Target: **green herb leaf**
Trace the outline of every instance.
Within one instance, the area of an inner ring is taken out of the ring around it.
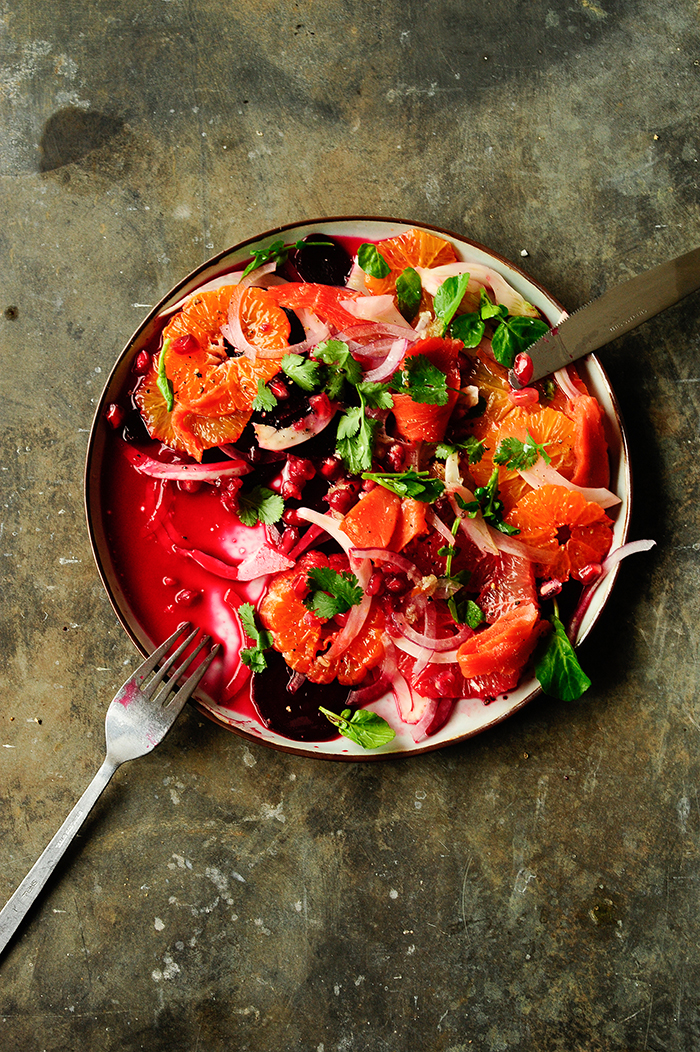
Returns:
[[[504,305],[500,305],[491,301],[484,288],[480,289],[480,303],[479,312],[480,316],[484,321],[493,318],[498,318],[505,319],[508,313],[507,309]]]
[[[281,369],[293,382],[307,392],[313,391],[320,383],[319,371],[320,367],[319,363],[307,357],[294,353],[288,353],[283,356],[280,362]]]
[[[168,339],[164,343],[160,352],[157,379],[157,386],[164,398],[166,403],[167,411],[172,412],[174,405],[174,391],[172,381],[167,377],[166,370],[166,354],[170,347],[172,340]]]
[[[343,341],[330,339],[320,344],[313,351],[313,358],[320,361],[327,365],[327,378],[325,386],[325,390],[331,400],[337,400],[341,396],[345,382],[355,387],[361,380],[362,372],[360,364],[352,355],[348,346]]]
[[[380,279],[387,277],[391,273],[391,269],[387,262],[381,255],[376,245],[371,243],[365,243],[359,246],[357,255],[358,263],[362,270],[372,277]]]
[[[566,701],[576,700],[590,687],[591,681],[582,670],[574,649],[558,616],[554,613],[550,619],[554,630],[550,636],[544,649],[535,663],[535,674],[543,689],[550,696]]]
[[[472,600],[467,600],[465,607],[464,623],[474,630],[480,626],[486,620],[483,612],[476,602]]]
[[[433,307],[436,316],[442,323],[444,333],[447,329],[462,301],[466,292],[469,280],[469,273],[448,277],[439,287],[434,298]]]
[[[550,329],[549,325],[545,322],[536,318],[517,316],[513,317],[507,316],[499,325],[492,336],[492,350],[497,361],[506,368],[512,368],[516,356],[523,352]]]
[[[450,328],[450,334],[453,338],[461,340],[466,348],[474,348],[478,346],[484,334],[485,328],[485,324],[479,312],[474,312],[460,315],[451,322]]]
[[[356,385],[358,391],[365,405],[372,408],[383,409],[389,409],[393,408],[393,399],[387,385],[379,381],[362,381]]]
[[[290,251],[294,249],[301,251],[312,246],[333,246],[333,242],[321,239],[320,234],[318,238],[307,241],[301,240],[287,246],[282,240],[276,240],[266,248],[253,250],[252,259],[243,271],[241,278],[245,277],[260,266],[273,261],[279,266],[286,262]]]
[[[536,442],[528,430],[526,441],[523,442],[513,437],[506,437],[499,444],[493,459],[494,464],[505,466],[512,470],[525,470],[532,467],[541,456],[547,464],[551,463],[551,458],[545,448],[546,443],[542,444]]]
[[[423,354],[407,356],[401,369],[395,373],[390,382],[391,388],[402,393],[407,393],[414,402],[426,404],[443,405],[447,404],[449,396],[446,375]]]
[[[351,709],[345,709],[338,715],[320,706],[319,710],[339,730],[340,734],[355,742],[365,749],[377,748],[390,742],[395,738],[395,732],[383,718],[371,710],[359,709],[352,713]]]
[[[254,641],[254,646],[240,651],[241,661],[254,672],[262,672],[268,667],[263,651],[272,647],[272,636],[267,630],[259,628],[256,621],[256,611],[252,604],[246,603],[239,606],[238,613],[244,631],[248,637]]]
[[[256,396],[252,404],[253,411],[269,411],[275,408],[278,403],[275,396],[262,379],[258,379],[257,392]]]
[[[374,473],[366,472],[362,474],[362,478],[374,481],[403,498],[409,497],[425,503],[432,503],[444,494],[445,485],[441,480],[430,475],[427,470],[418,472],[410,470],[405,472],[389,473]]]
[[[420,277],[414,268],[408,267],[397,277],[395,286],[399,311],[408,323],[413,321],[419,309],[422,293],[422,286]]]
[[[259,522],[270,525],[280,520],[284,511],[284,500],[280,495],[263,486],[256,486],[247,493],[239,492],[238,497],[238,517],[244,525],[251,527]]]
[[[359,474],[371,468],[374,443],[374,437],[380,421],[365,414],[365,406],[364,397],[358,386],[361,402],[360,406],[349,407],[339,421],[336,434],[336,449],[350,471],[355,474]]]
[[[477,487],[474,492],[475,500],[464,504],[464,509],[473,519],[480,510],[484,519],[490,525],[506,535],[518,534],[521,530],[504,522],[503,517],[503,504],[498,495],[498,467],[495,467],[489,481],[485,487]]]
[[[328,567],[314,567],[309,570],[307,578],[307,585],[312,591],[304,600],[304,604],[321,618],[329,619],[338,614],[348,612],[352,606],[357,605],[362,601],[364,593],[355,574],[348,571],[338,572]]]
[[[473,436],[469,436],[464,440],[455,441],[452,443],[442,442],[437,444],[435,451],[435,457],[442,460],[446,460],[450,455],[456,452],[465,452],[470,463],[477,463],[482,459],[485,448],[485,442],[477,439]]]

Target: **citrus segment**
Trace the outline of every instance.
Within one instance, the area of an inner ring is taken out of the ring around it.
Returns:
[[[518,539],[530,546],[553,554],[554,558],[539,564],[536,570],[538,576],[545,576],[564,582],[571,576],[582,581],[581,572],[586,566],[600,562],[609,551],[612,541],[613,522],[598,504],[588,501],[577,491],[554,485],[545,485],[526,494],[508,514],[506,521],[520,530]]]
[[[280,306],[293,310],[308,309],[318,316],[322,321],[326,321],[338,330],[342,330],[358,324],[358,318],[341,306],[341,302],[357,298],[362,294],[350,289],[311,283],[290,283],[271,287],[268,292]]]
[[[367,289],[375,296],[395,292],[396,278],[408,267],[435,267],[445,264],[456,262],[458,258],[452,244],[424,230],[413,228],[403,234],[378,242],[377,249],[390,268],[390,274],[383,278],[374,278],[366,273],[364,278]]]
[[[239,308],[241,327],[246,340],[255,346],[265,350],[278,350],[282,353],[288,346],[290,331],[290,322],[286,314],[268,290],[255,287],[248,287],[242,292]]]
[[[567,415],[573,423],[576,437],[574,449],[575,463],[575,470],[570,477],[575,484],[587,487],[609,487],[609,475],[608,448],[603,426],[603,410],[595,399],[587,395],[582,395],[567,407]]]
[[[195,294],[171,320],[163,331],[163,340],[174,339],[190,333],[205,347],[210,339],[218,337],[222,326],[228,319],[228,307],[235,284]]]
[[[393,411],[398,435],[409,441],[419,441],[438,442],[442,440],[459,393],[460,377],[458,358],[462,345],[461,341],[435,337],[416,341],[409,349],[404,359],[404,364],[412,358],[421,355],[446,375],[447,401],[443,406],[415,401],[410,394],[393,393]]]
[[[474,635],[460,646],[457,653],[460,669],[465,679],[487,676],[497,673],[507,676],[513,673],[520,673],[531,654],[546,623],[540,621],[537,607],[533,602],[506,612],[492,625]]]

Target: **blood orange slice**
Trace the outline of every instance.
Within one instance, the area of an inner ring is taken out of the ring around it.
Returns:
[[[417,341],[409,347],[403,363],[420,354],[445,374],[448,391],[446,404],[439,405],[417,402],[408,394],[393,394],[393,411],[398,435],[410,441],[419,441],[438,442],[442,440],[459,392],[460,374],[458,363],[458,356],[462,346],[461,341],[436,337]]]
[[[403,234],[378,242],[377,249],[390,268],[390,274],[384,278],[375,278],[365,274],[365,284],[369,291],[375,295],[394,293],[397,277],[408,267],[435,267],[450,263],[456,262],[458,258],[452,244],[426,231],[416,228],[412,228]]]
[[[457,653],[460,669],[465,679],[488,676],[497,673],[507,676],[520,672],[529,658],[546,623],[540,621],[537,606],[531,603],[511,610],[504,614],[492,625],[473,636],[461,645]]]
[[[545,485],[526,494],[507,516],[506,521],[521,530],[518,539],[530,546],[554,555],[535,568],[538,576],[545,576],[564,582],[571,576],[581,581],[581,572],[587,565],[599,563],[609,551],[612,541],[613,522],[598,504],[586,501],[580,493],[561,486]]]

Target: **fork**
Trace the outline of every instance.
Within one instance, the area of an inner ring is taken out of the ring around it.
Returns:
[[[145,682],[170,649],[193,626],[184,622],[174,634],[153,652],[121,687],[108,708],[105,721],[106,758],[94,778],[59,829],[0,913],[0,955],[5,948],[114,773],[123,762],[148,754],[162,741],[204,675],[221,646],[217,644],[169,701],[172,689],[210,639],[204,635],[193,651],[172,674],[168,681],[165,677],[195,638],[199,630],[195,629],[167,659],[149,682]]]

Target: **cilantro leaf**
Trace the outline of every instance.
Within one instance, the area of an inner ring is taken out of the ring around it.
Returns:
[[[528,430],[526,441],[523,442],[514,437],[506,437],[501,441],[493,458],[494,464],[503,465],[512,470],[525,470],[533,466],[541,456],[547,464],[551,463],[551,457],[546,451],[545,444],[537,443]]]
[[[254,646],[240,651],[241,661],[254,672],[262,672],[268,667],[263,651],[272,647],[272,636],[267,630],[258,628],[256,621],[256,611],[251,603],[243,603],[237,611],[245,634],[254,642]]]
[[[418,354],[406,358],[402,367],[394,376],[389,384],[392,389],[403,393],[407,393],[414,402],[426,404],[446,405],[449,398],[446,375],[424,355]]]
[[[238,492],[238,517],[244,525],[251,527],[259,522],[270,525],[280,520],[284,510],[284,501],[280,495],[263,486],[256,486],[246,493]]]
[[[582,670],[574,649],[559,618],[555,612],[550,619],[554,630],[535,664],[535,674],[543,689],[550,696],[566,701],[576,700],[590,687],[591,681]]]
[[[304,604],[321,618],[329,619],[338,614],[348,612],[351,607],[360,603],[364,593],[355,574],[348,571],[338,572],[329,567],[314,567],[309,570],[307,577],[307,585],[312,591],[304,600]]]
[[[295,353],[288,353],[283,356],[280,362],[281,369],[293,382],[307,392],[313,391],[320,383],[319,373],[320,367],[319,363]]]
[[[427,470],[418,472],[410,470],[405,472],[389,473],[376,473],[366,472],[362,474],[362,478],[372,480],[401,497],[409,497],[425,503],[432,503],[444,494],[445,485],[441,480],[429,474]]]
[[[172,412],[174,405],[174,391],[172,381],[167,377],[166,370],[166,354],[173,340],[168,339],[164,343],[160,352],[157,379],[157,386],[166,401],[167,412]]]
[[[391,269],[387,262],[381,255],[376,245],[371,243],[365,243],[359,246],[357,256],[358,264],[363,271],[372,277],[380,279],[389,276]]]
[[[362,381],[356,385],[357,389],[361,396],[365,405],[372,408],[385,409],[389,409],[393,408],[393,399],[386,384],[379,381]]]
[[[495,467],[489,481],[485,487],[477,487],[474,492],[475,500],[464,504],[463,506],[468,515],[473,519],[480,510],[485,521],[493,527],[507,535],[519,534],[519,529],[504,522],[503,517],[503,504],[498,495],[498,467]]]
[[[448,277],[439,287],[434,298],[433,307],[436,316],[443,324],[443,334],[447,329],[461,303],[466,292],[469,280],[469,273]]]
[[[397,278],[395,285],[399,312],[409,323],[413,321],[418,311],[420,305],[422,292],[422,285],[420,277],[415,269],[408,266]]]
[[[318,345],[313,351],[313,358],[320,361],[327,365],[327,378],[325,386],[325,390],[331,400],[337,400],[341,395],[345,382],[355,386],[361,381],[362,371],[360,363],[353,357],[347,344],[342,341],[330,339]]]
[[[464,440],[455,441],[451,443],[443,442],[437,444],[434,455],[437,459],[446,460],[453,452],[465,452],[470,463],[477,463],[482,459],[485,448],[485,444],[483,440],[479,440],[470,435]]]
[[[395,738],[395,732],[383,718],[371,710],[359,709],[352,713],[352,709],[345,709],[338,715],[320,706],[319,710],[339,730],[340,734],[355,742],[366,749],[377,748],[390,742]]]
[[[485,324],[479,312],[474,312],[460,315],[453,320],[449,328],[450,334],[453,338],[461,340],[466,348],[474,348],[478,346],[484,334],[485,328]]]
[[[268,411],[274,409],[278,402],[275,396],[262,379],[258,379],[257,392],[256,396],[252,404],[253,411]]]
[[[375,434],[380,421],[365,414],[365,403],[363,393],[358,386],[361,402],[360,406],[349,407],[339,421],[336,434],[336,449],[350,471],[355,474],[359,474],[371,468]]]

